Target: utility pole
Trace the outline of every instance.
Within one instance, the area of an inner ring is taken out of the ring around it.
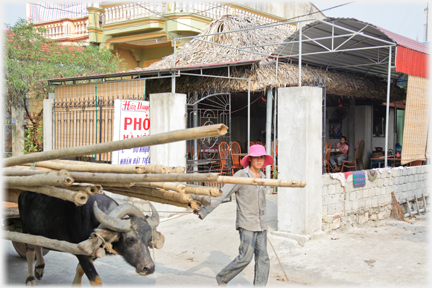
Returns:
[[[426,7],[424,10],[425,14],[425,36],[424,38],[426,43],[428,40],[428,4],[427,2]]]

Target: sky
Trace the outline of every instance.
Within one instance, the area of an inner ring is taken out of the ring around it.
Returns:
[[[371,23],[380,27],[421,42],[425,42],[425,14],[424,10],[428,1],[386,1],[381,0],[377,1],[341,1],[317,0],[312,2],[321,10],[347,3],[349,4],[322,12],[329,17],[338,17],[355,18],[362,21]],[[15,24],[19,17],[25,18],[25,1],[13,1],[7,0],[2,2],[3,20],[3,28],[5,28],[4,23]]]

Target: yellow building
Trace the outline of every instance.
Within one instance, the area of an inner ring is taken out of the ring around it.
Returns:
[[[290,2],[278,4],[256,6],[252,8],[244,5],[221,2],[91,2],[89,3],[63,3],[27,4],[27,16],[38,26],[44,26],[47,30],[46,37],[54,39],[65,44],[76,45],[80,43],[86,45],[93,44],[109,49],[124,60],[126,70],[130,70],[147,67],[152,63],[162,59],[162,57],[172,54],[174,47],[180,48],[191,38],[176,40],[178,38],[196,35],[202,32],[212,20],[217,19],[226,14],[233,14],[252,17],[263,23],[273,23],[297,16],[307,15],[312,12],[314,17],[321,19],[325,17],[311,2]],[[265,10],[273,12],[280,11],[277,15],[262,11]]]

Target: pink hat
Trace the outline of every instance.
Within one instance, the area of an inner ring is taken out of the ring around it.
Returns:
[[[241,165],[245,167],[249,166],[249,157],[252,156],[254,157],[261,156],[265,155],[266,157],[264,162],[263,167],[268,165],[273,164],[274,161],[272,157],[266,153],[264,145],[256,144],[249,147],[249,151],[248,155],[244,157],[241,161]]]

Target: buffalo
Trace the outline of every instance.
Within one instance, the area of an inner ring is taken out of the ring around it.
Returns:
[[[33,192],[24,191],[19,196],[18,203],[23,232],[78,244],[83,241],[89,239],[90,235],[96,235],[102,239],[103,243],[107,243],[111,249],[107,249],[108,255],[117,254],[121,255],[128,263],[134,267],[139,275],[146,276],[152,274],[155,270],[155,265],[151,257],[148,247],[152,240],[152,236],[159,223],[159,215],[151,203],[152,216],[146,216],[137,208],[130,204],[119,205],[116,201],[104,194],[95,194],[90,196],[86,204],[78,206],[71,202]],[[26,285],[36,285],[35,276],[39,281],[44,273],[45,264],[42,253],[42,247],[26,244],[26,257],[28,264],[28,271],[26,281]],[[73,283],[80,286],[82,277],[85,273],[92,285],[101,285],[102,281],[93,264],[96,256],[76,255],[79,261]],[[33,263],[36,254],[36,264],[33,273]]]

